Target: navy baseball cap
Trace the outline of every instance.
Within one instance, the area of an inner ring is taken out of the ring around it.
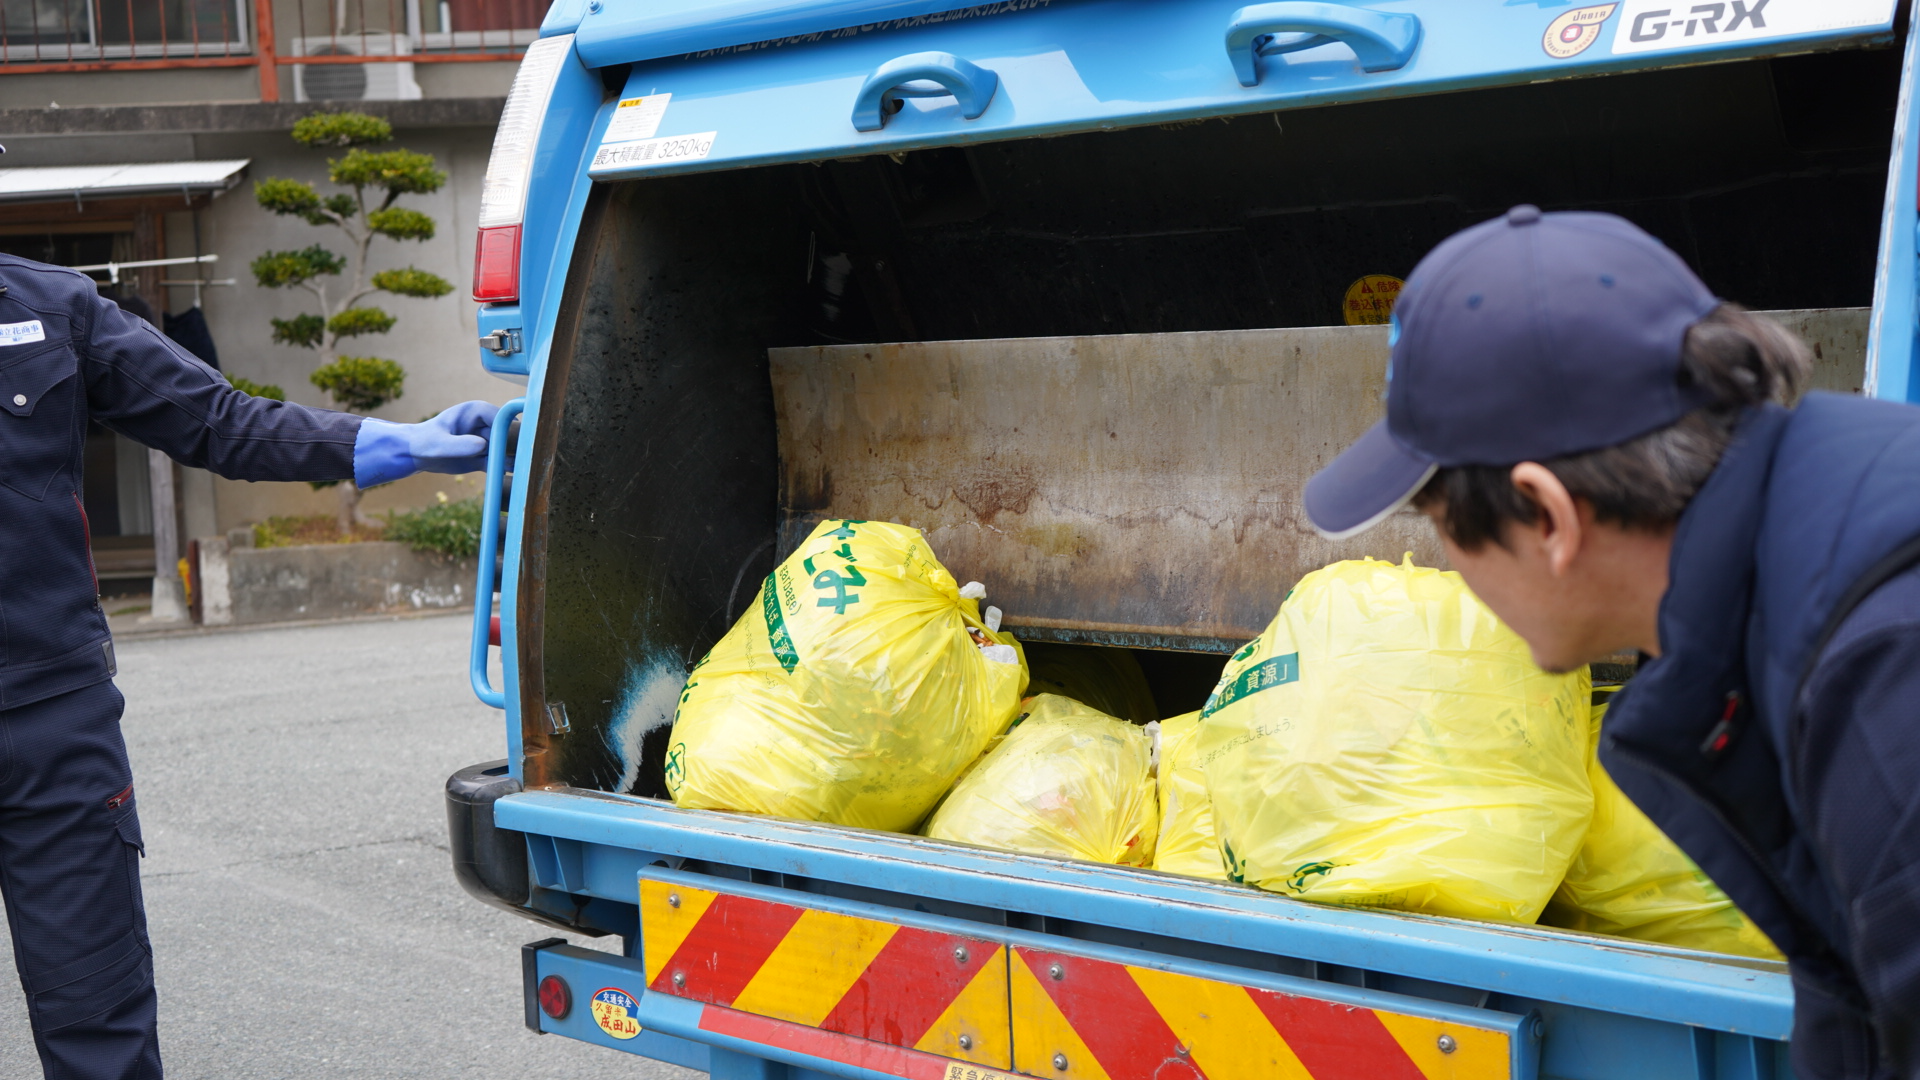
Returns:
[[[1588,212],[1544,213],[1529,204],[1445,239],[1418,264],[1398,297],[1390,340],[1386,417],[1308,482],[1303,496],[1308,518],[1322,535],[1337,540],[1366,530],[1408,502],[1440,467],[1510,464],[1570,455],[1616,445],[1672,423],[1707,400],[1680,380],[1682,343],[1689,328],[1721,303],[1676,254],[1644,231],[1616,215]]]

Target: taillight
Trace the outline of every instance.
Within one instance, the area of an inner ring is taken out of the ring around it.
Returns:
[[[480,202],[473,297],[480,302],[510,302],[518,299],[520,240],[531,170],[543,120],[556,81],[574,42],[571,34],[539,39],[527,49],[506,101],[489,160]]]
[[[476,248],[476,258],[473,283],[473,297],[477,302],[511,302],[518,298],[519,257],[521,224],[480,228]]]
[[[564,1019],[570,1011],[571,1003],[571,992],[567,983],[557,975],[548,974],[538,983],[537,994],[540,1008],[548,1016],[556,1020]]]

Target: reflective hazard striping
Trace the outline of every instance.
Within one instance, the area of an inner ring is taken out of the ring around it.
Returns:
[[[1011,1063],[1005,949],[995,942],[648,880],[641,883],[641,925],[649,990],[720,1006],[743,1013],[1003,1069]]]
[[[1063,954],[1015,948],[1010,985],[1016,1072],[1074,1080],[1459,1080],[1502,1080],[1511,1075],[1510,1042],[1505,1032]]]
[[[810,1056],[908,1080],[1019,1080],[1014,1075],[968,1062],[958,1062],[937,1055],[784,1022],[718,1006],[706,1006],[699,1022],[702,1031]]]
[[[700,1026],[705,1030],[913,1080],[1007,1080],[1008,1073],[1065,1080],[1506,1080],[1513,1075],[1514,1046],[1506,1028],[1416,1015],[951,933],[644,878],[640,884],[640,919],[647,991],[703,1003]]]

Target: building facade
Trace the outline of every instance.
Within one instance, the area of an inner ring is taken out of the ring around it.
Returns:
[[[465,399],[504,401],[517,391],[480,369],[470,291],[477,206],[492,135],[521,51],[534,37],[546,0],[73,0],[0,0],[0,250],[91,271],[107,294],[136,297],[178,332],[200,318],[228,375],[283,387],[290,401],[335,407],[309,380],[318,352],[272,341],[270,320],[316,310],[304,290],[259,288],[247,267],[262,252],[320,244],[345,255],[348,246],[338,230],[268,213],[253,200],[253,183],[273,176],[312,181],[325,196],[328,153],[299,146],[288,134],[293,122],[316,111],[349,108],[384,117],[396,129],[392,146],[432,154],[449,181],[437,192],[400,201],[436,219],[436,235],[423,241],[374,240],[369,270],[416,266],[452,281],[454,293],[432,300],[381,295],[372,299],[399,320],[388,334],[352,339],[349,352],[393,358],[408,370],[404,394],[373,415],[411,422]],[[155,577],[156,615],[184,542],[278,515],[332,513],[336,497],[303,484],[244,483],[150,462],[144,449],[100,428],[88,442],[86,496],[104,588],[132,590]],[[421,476],[369,492],[362,506],[373,512],[477,493],[477,478]]]

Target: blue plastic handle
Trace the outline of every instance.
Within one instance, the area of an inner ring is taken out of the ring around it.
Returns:
[[[1379,72],[1403,68],[1413,57],[1422,35],[1422,23],[1416,15],[1379,12],[1338,3],[1286,1],[1245,6],[1232,15],[1226,37],[1226,51],[1242,86],[1257,86],[1260,80],[1257,56],[1297,51],[1339,41],[1351,47],[1366,72]]]
[[[997,91],[999,80],[995,73],[954,55],[942,52],[923,52],[898,57],[883,64],[870,75],[859,92],[851,116],[853,126],[860,131],[876,131],[883,127],[892,97],[952,95],[960,105],[962,116],[969,120],[978,118],[986,109]]]
[[[470,655],[470,683],[477,697],[484,704],[501,709],[506,708],[505,693],[492,687],[487,669],[500,533],[499,517],[504,495],[503,488],[508,449],[507,436],[512,420],[524,411],[526,398],[512,399],[501,407],[495,417],[489,437],[475,592],[475,605]]]

